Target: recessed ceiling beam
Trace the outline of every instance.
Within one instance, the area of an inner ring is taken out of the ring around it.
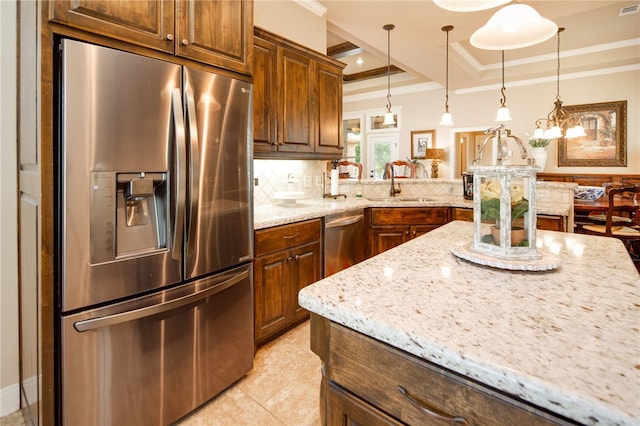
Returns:
[[[347,75],[343,75],[343,82],[347,83],[380,77],[387,75],[387,67],[382,67],[374,69]],[[390,76],[391,75],[405,72],[403,70],[394,65],[391,65],[389,71]]]
[[[344,42],[337,45],[328,47],[327,50],[327,55],[335,59],[337,59],[345,57],[350,56],[364,52],[364,49],[352,43],[348,42]]]

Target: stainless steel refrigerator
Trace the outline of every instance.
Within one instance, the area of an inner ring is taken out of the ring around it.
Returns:
[[[253,237],[251,154],[252,84],[220,75],[64,38],[59,44],[57,97],[57,163],[56,274],[59,320],[59,354],[58,419],[65,425],[164,425],[179,419],[242,377],[252,368],[254,352],[252,275]]]

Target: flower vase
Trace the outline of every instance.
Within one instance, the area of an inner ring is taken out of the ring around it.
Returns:
[[[540,171],[543,172],[545,168],[547,160],[547,153],[546,148],[542,147],[532,147],[531,150],[531,158],[535,159],[535,164],[540,167]]]

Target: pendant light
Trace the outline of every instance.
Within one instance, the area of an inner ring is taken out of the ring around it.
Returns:
[[[552,21],[541,16],[533,7],[523,4],[512,4],[501,9],[490,18],[485,25],[474,32],[469,40],[472,46],[487,50],[511,50],[531,46],[550,39],[557,31],[557,25]]]
[[[495,121],[500,122],[508,121],[512,120],[510,113],[506,105],[506,96],[505,92],[506,90],[504,80],[504,50],[502,50],[502,82],[501,93],[502,97],[500,101],[501,105],[498,110],[497,115]]]
[[[449,126],[453,125],[452,116],[449,110],[448,100],[449,100],[448,90],[449,70],[449,61],[448,57],[449,45],[449,32],[455,28],[451,25],[446,26],[442,27],[442,31],[446,31],[446,84],[445,107],[445,111],[442,115],[440,125],[445,126]]]
[[[563,108],[560,93],[560,33],[566,29],[562,27],[557,30],[557,61],[556,98],[553,109],[548,115],[546,119],[546,129],[543,130],[541,126],[543,119],[536,120],[536,128],[534,132],[533,138],[550,139],[559,138],[563,137],[562,131],[562,127],[567,123],[569,116],[568,112]],[[566,133],[565,138],[575,138],[585,136],[584,128],[578,123],[569,123],[573,125],[568,128]]]
[[[387,80],[388,86],[387,99],[386,112],[384,118],[383,125],[392,125],[396,123],[394,117],[394,115],[391,111],[391,104],[390,81],[390,31],[394,29],[396,25],[390,24],[383,25],[383,29],[387,31],[388,45],[388,50],[387,48],[388,55]]]

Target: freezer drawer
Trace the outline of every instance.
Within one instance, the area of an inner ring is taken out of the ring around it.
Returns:
[[[62,417],[64,425],[166,425],[178,419],[208,400],[252,369],[254,352],[253,325],[252,264],[249,264],[221,274],[118,304],[62,318]]]

